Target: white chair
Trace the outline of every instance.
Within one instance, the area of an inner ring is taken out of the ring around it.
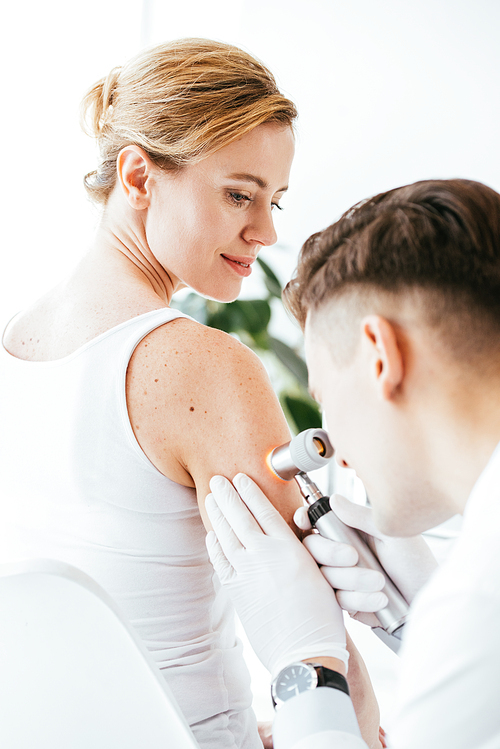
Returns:
[[[9,749],[200,749],[157,667],[136,634],[122,616],[113,600],[88,576],[71,566],[50,559],[0,565],[0,748]]]

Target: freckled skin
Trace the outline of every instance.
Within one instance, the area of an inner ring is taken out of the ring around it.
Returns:
[[[147,336],[149,357],[146,361],[146,346],[137,346],[130,362],[127,377],[127,403],[138,441],[154,465],[172,480],[187,486],[196,487],[202,516],[205,523],[204,500],[209,491],[209,479],[217,473],[232,479],[240,470],[254,478],[287,520],[292,523],[293,512],[302,502],[295,482],[278,482],[266,466],[266,457],[273,448],[289,440],[290,435],[280,407],[263,366],[254,353],[225,333],[184,319],[178,319],[157,329]],[[141,398],[144,386],[151,379],[158,381],[145,400]],[[194,404],[186,408],[186,394]],[[169,355],[169,350],[176,352],[175,360]],[[163,359],[168,356],[168,368]],[[185,427],[189,415],[189,430]]]

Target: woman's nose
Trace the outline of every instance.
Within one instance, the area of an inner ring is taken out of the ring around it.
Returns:
[[[275,244],[277,240],[277,236],[274,225],[273,218],[270,207],[269,209],[260,211],[253,214],[250,220],[244,229],[243,236],[246,241],[250,243],[256,243],[265,246],[269,246]]]

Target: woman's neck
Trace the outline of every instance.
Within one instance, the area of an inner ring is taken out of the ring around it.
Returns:
[[[93,247],[87,258],[100,267],[102,271],[109,269],[111,280],[116,274],[130,282],[134,282],[146,292],[152,293],[167,307],[170,303],[173,293],[181,287],[181,282],[159,263],[149,247],[145,227],[146,211],[134,211],[120,200],[121,195],[116,198],[112,195],[108,204],[97,231]]]

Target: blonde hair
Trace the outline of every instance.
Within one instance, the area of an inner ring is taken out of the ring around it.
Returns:
[[[115,68],[88,90],[81,104],[82,129],[97,139],[101,158],[98,168],[84,176],[84,184],[92,200],[105,205],[116,181],[116,159],[123,147],[132,144],[142,147],[154,162],[163,168],[173,170],[208,156],[263,123],[274,122],[292,126],[297,114],[295,105],[281,94],[273,76],[265,66],[246,52],[234,46],[205,39],[183,39],[153,47],[142,52],[123,66]]]

